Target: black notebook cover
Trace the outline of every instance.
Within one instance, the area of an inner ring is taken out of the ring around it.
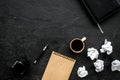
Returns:
[[[98,23],[102,21],[110,16],[119,10],[120,6],[120,2],[117,0],[82,0],[83,3],[91,15],[94,20]]]

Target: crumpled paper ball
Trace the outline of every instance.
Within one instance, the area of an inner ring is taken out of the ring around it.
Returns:
[[[111,66],[112,64],[111,69],[113,71],[120,71],[120,61],[118,60],[114,60],[113,62],[112,60]]]
[[[98,50],[92,47],[93,48],[88,48],[87,51],[87,56],[90,57],[91,60],[97,59],[99,54]]]
[[[95,70],[96,72],[100,72],[104,70],[104,61],[102,60],[98,60],[100,59],[96,60],[96,62],[94,62]]]
[[[77,71],[77,73],[78,77],[82,78],[87,76],[88,74],[88,72],[85,68],[85,66],[81,67],[79,67]]]
[[[110,41],[109,40],[108,42],[106,38],[105,41],[100,50],[101,53],[103,53],[107,52],[107,55],[110,55],[113,51],[113,46],[112,46]]]

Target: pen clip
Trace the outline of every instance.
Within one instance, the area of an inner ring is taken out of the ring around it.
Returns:
[[[44,52],[47,48],[48,46],[48,43],[43,49]]]

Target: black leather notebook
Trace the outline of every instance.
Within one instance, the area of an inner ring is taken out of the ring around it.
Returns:
[[[86,8],[89,12],[93,19],[98,23],[102,21],[110,16],[119,10],[120,6],[120,2],[117,0],[82,0],[82,1]]]

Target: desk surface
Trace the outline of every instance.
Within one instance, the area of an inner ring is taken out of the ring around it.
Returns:
[[[11,68],[10,68],[14,61],[20,56],[27,56],[31,64],[29,72],[25,75],[19,80],[37,80],[41,79],[50,56],[53,50],[62,53],[62,54],[73,58],[76,59],[76,63],[70,77],[70,80],[76,80],[81,79],[77,76],[76,72],[79,66],[81,66],[85,65],[89,73],[89,75],[81,80],[118,80],[120,77],[120,72],[111,72],[111,61],[115,59],[119,59],[120,61],[120,31],[119,33],[120,27],[120,13],[118,13],[113,16],[100,25],[101,26],[105,33],[103,34],[102,35],[96,25],[94,25],[91,19],[91,18],[86,12],[82,6],[79,0],[7,0],[1,0],[0,5],[0,17],[1,46],[2,46],[0,54],[0,76],[1,80],[18,80],[18,78],[15,78],[12,73]],[[105,38],[106,38],[111,41],[114,49],[113,53],[110,56],[100,55],[99,58],[105,61],[105,68],[103,72],[97,73],[95,72],[94,68],[93,63],[86,55],[86,49],[90,47],[95,47],[96,49],[100,49],[100,48],[103,43]],[[70,40],[76,37],[78,37],[82,38],[84,36],[88,37],[87,38],[86,43],[86,48],[82,53],[77,55],[72,53],[69,49],[69,44]],[[38,64],[34,65],[33,62],[35,59],[40,53],[42,49],[47,43],[49,44],[49,48],[47,50],[43,55],[40,60]]]

